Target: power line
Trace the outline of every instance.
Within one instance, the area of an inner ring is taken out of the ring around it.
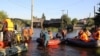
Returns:
[[[73,7],[71,6],[75,5],[74,6],[80,3],[81,1],[82,3],[82,0],[78,0],[80,1],[77,1],[68,5],[69,6]]]
[[[62,15],[63,15],[65,10],[60,10],[62,11]]]
[[[94,18],[95,16],[95,5],[94,7]]]
[[[33,0],[31,0],[31,26],[33,29]]]
[[[26,9],[31,9],[28,7],[26,7],[19,4],[15,3],[10,0],[9,1],[7,0],[8,2],[19,7]],[[16,1],[17,1],[18,0],[16,0]]]

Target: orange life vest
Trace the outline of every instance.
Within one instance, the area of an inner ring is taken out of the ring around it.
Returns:
[[[24,37],[28,37],[28,28],[27,30],[26,28],[22,30],[22,34]]]
[[[91,33],[88,31],[86,31],[87,36],[91,36]]]
[[[97,40],[100,40],[100,31],[97,31],[95,34],[94,38]]]
[[[86,33],[84,31],[80,37],[81,40],[85,42],[88,42],[89,40],[89,39]]]
[[[0,41],[0,48],[3,48],[4,46],[4,42],[2,41]]]
[[[78,34],[78,36],[81,36],[83,32],[83,30],[80,30]]]
[[[29,34],[28,32],[30,38],[33,34],[33,28],[29,28],[28,30]]]

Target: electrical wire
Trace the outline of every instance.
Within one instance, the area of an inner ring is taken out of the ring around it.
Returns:
[[[19,7],[29,10],[31,8],[23,6],[19,4],[15,3],[10,0],[7,0],[8,2]],[[17,3],[17,0],[16,1]]]

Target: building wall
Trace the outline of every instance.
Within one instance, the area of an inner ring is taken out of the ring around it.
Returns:
[[[44,19],[40,18],[33,18],[33,27],[43,28],[43,25]]]

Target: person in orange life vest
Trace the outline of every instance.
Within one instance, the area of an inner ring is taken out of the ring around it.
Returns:
[[[50,39],[53,39],[53,34],[49,29],[48,32]]]
[[[86,28],[86,33],[88,37],[91,37],[91,32],[87,29]]]
[[[78,34],[78,38],[79,37],[82,35],[83,31],[83,29],[81,29]]]
[[[31,40],[33,35],[33,28],[31,26],[28,30],[29,34],[29,40]]]
[[[89,38],[86,32],[88,31],[86,30],[88,29],[84,28],[82,34],[80,36],[80,40],[85,41],[83,42],[88,42],[89,40]]]
[[[100,27],[98,27],[97,29],[96,27],[96,32],[94,34],[94,39],[99,40],[100,40]]]
[[[25,28],[22,30],[22,34],[26,42],[27,42],[29,38],[28,37],[28,30],[29,29]]]
[[[95,41],[96,39],[96,37],[97,27],[94,27],[93,31],[92,32],[92,36],[94,39]]]
[[[3,40],[5,44],[5,46],[7,46],[11,47],[11,46],[13,42],[11,41],[14,41],[14,24],[11,20],[11,19],[8,18],[3,21],[3,26],[2,30],[4,35],[4,39]]]
[[[78,35],[80,36],[82,33],[82,31],[83,33],[85,29],[85,32],[88,36],[89,38],[91,36],[91,32],[87,29],[85,27],[83,31],[83,29],[80,30]]]
[[[78,33],[78,36],[75,36],[74,39],[79,39],[83,32],[84,32],[83,29],[80,29]]]

